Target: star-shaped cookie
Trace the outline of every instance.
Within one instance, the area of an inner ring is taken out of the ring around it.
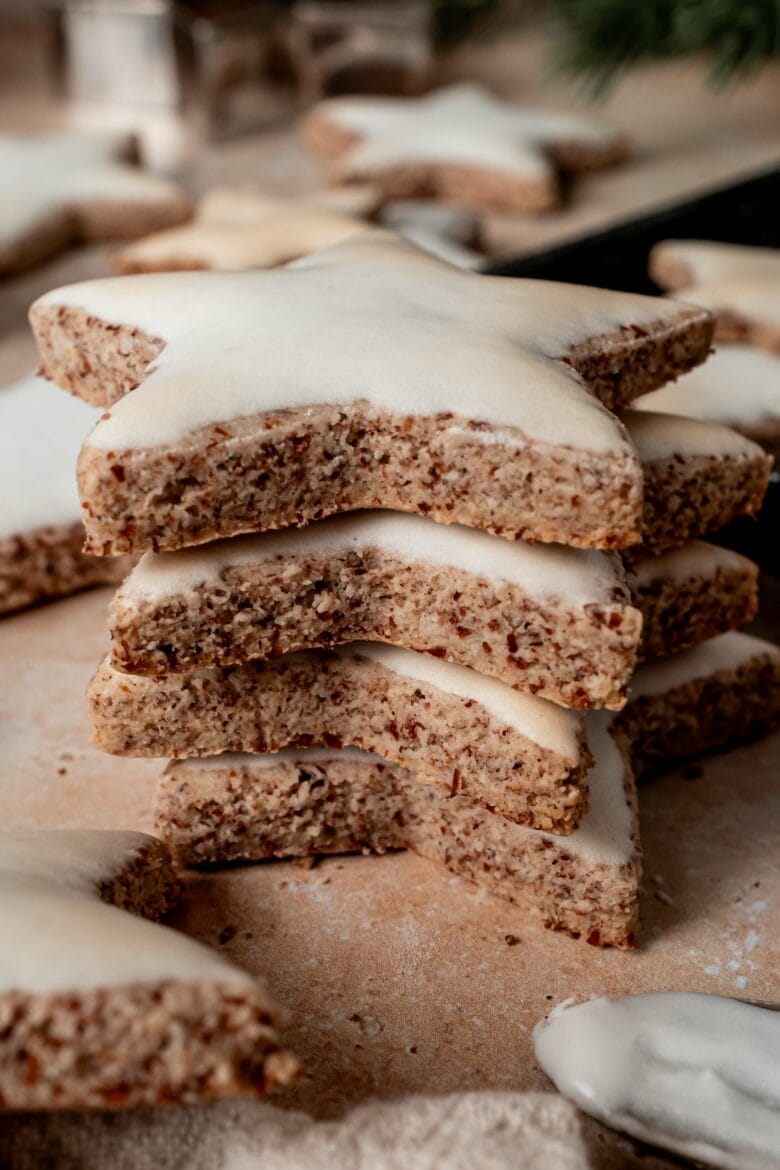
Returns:
[[[684,292],[686,298],[711,310],[717,317],[716,338],[725,341],[742,341],[780,353],[780,250],[692,240],[669,240],[654,246],[650,258],[650,274],[664,289]]]
[[[364,197],[354,210],[340,205],[339,190],[305,198],[280,198],[249,189],[215,188],[200,200],[192,222],[158,232],[122,248],[111,257],[112,266],[122,274],[193,269],[226,270],[275,267],[346,239],[372,227],[364,216],[379,214],[379,191],[363,188]],[[475,268],[485,259],[459,238],[465,227],[470,229],[469,241],[477,235],[476,215],[465,210],[439,204],[412,201],[387,205],[380,214],[381,221],[428,251],[460,267]]]
[[[704,365],[685,375],[678,381],[642,397],[634,404],[636,409],[672,413],[724,424],[773,451],[780,447],[780,355],[745,344],[725,344],[718,346]]]
[[[517,824],[475,805],[460,794],[438,793],[407,770],[358,748],[288,748],[274,754],[226,754],[209,758],[172,761],[161,776],[155,799],[156,826],[183,865],[219,862],[407,848],[441,864],[496,896],[519,904],[532,918],[595,944],[632,946],[638,927],[638,883],[641,869],[635,789],[622,739],[612,738],[608,716],[595,712],[587,715],[587,737],[595,762],[588,775],[590,807],[577,828],[567,837]],[[221,809],[219,830],[214,832],[213,809]]]
[[[131,238],[184,220],[190,213],[190,202],[175,184],[147,173],[126,161],[133,142],[126,136],[93,137],[69,133],[38,137],[17,137],[0,134],[0,274],[33,264],[71,243],[79,241]]]
[[[487,277],[459,271],[391,235],[369,233],[272,272],[157,274],[87,282],[47,293],[30,310],[42,357],[42,372],[70,391],[113,407],[88,438],[80,458],[80,485],[90,552],[172,549],[242,532],[287,526],[358,507],[386,507],[479,527],[504,535],[591,547],[618,547],[638,540],[642,491],[640,463],[623,427],[607,410],[667,381],[703,359],[708,349],[712,322],[705,311],[668,301],[546,282]]]
[[[156,233],[127,246],[112,255],[112,265],[120,274],[188,269],[222,270],[275,267],[314,251],[334,244],[368,228],[366,221],[327,205],[325,201],[315,199],[284,199],[245,189],[216,188],[201,199],[192,222]]]
[[[84,532],[74,471],[81,443],[100,415],[98,411],[81,401],[66,397],[44,379],[31,375],[0,390],[0,616],[45,599],[60,597],[96,584],[118,584],[131,566],[126,558],[110,559],[93,557],[82,553]]]
[[[80,830],[0,833],[0,1010],[0,1111],[124,1107],[199,1100],[260,1091],[269,1084],[287,1082],[295,1072],[295,1059],[280,1051],[275,1028],[278,1012],[262,984],[218,954],[185,935],[149,920],[163,916],[178,900],[179,887],[168,852],[156,839],[137,832]]]
[[[311,149],[329,162],[331,178],[338,182],[368,181],[380,184],[387,198],[442,197],[491,210],[542,211],[559,202],[558,168],[576,170],[602,166],[621,160],[628,153],[624,136],[613,127],[593,118],[519,106],[496,98],[479,85],[466,83],[443,88],[420,98],[339,97],[318,103],[302,124],[302,135]]]

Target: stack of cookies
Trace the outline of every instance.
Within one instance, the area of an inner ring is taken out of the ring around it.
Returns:
[[[690,541],[761,505],[769,461],[757,445],[723,427],[664,415],[612,413],[706,358],[713,322],[708,312],[670,301],[546,283],[483,277],[458,271],[390,235],[366,233],[275,272],[157,274],[96,281],[51,292],[31,310],[46,375],[95,404],[111,407],[83,446],[78,471],[89,552],[100,556],[144,554],[111,606],[111,650],[89,688],[97,744],[116,755],[174,757],[157,794],[157,827],[184,863],[409,847],[531,910],[543,923],[600,944],[631,945],[636,933],[640,854],[631,768],[747,733],[775,717],[780,655],[764,643],[725,632],[752,616],[756,570],[742,558]],[[616,550],[630,550],[629,574]]]
[[[716,315],[716,351],[705,367],[686,376],[679,384],[660,389],[636,404],[642,409],[664,411],[725,423],[759,443],[776,457],[780,449],[780,250],[704,241],[668,240],[655,245],[650,256],[650,274],[661,287],[709,309]]]

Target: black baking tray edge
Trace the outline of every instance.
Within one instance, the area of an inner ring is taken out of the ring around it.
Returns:
[[[497,263],[483,269],[487,274],[563,281],[644,294],[656,294],[660,291],[648,275],[648,256],[653,244],[668,238],[687,238],[780,248],[780,164],[748,176],[743,179],[654,210],[556,246]],[[737,549],[759,563],[764,572],[780,578],[780,542],[778,538],[780,515],[780,477],[776,468],[759,520],[740,519],[713,538],[718,542]]]

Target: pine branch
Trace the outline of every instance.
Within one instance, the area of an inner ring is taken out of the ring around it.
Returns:
[[[623,72],[642,62],[704,53],[709,60],[708,81],[717,88],[751,74],[772,57],[780,55],[780,0],[552,0],[552,61],[557,71],[581,80],[594,95],[605,92]]]

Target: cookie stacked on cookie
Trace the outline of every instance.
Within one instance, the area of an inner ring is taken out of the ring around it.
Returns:
[[[723,422],[758,442],[776,456],[780,448],[780,250],[701,241],[669,240],[654,246],[650,258],[650,273],[660,286],[708,308],[716,314],[716,352],[704,368],[687,376],[677,385],[666,387],[647,396],[638,404],[641,409],[669,411],[692,417]]]
[[[768,473],[763,451],[724,428],[660,416],[610,413],[704,360],[711,336],[710,314],[671,301],[461,273],[389,235],[363,235],[275,272],[171,274],[91,282],[47,294],[31,311],[46,373],[62,386],[110,409],[89,437],[78,462],[88,548],[98,555],[145,553],[112,605],[112,649],[89,688],[95,738],[113,754],[181,758],[162,779],[157,822],[185,861],[411,846],[531,909],[549,924],[600,942],[629,945],[635,934],[639,851],[628,744],[640,738],[625,699],[638,653],[671,653],[743,620],[754,604],[752,569],[705,550],[668,551],[760,504]],[[715,581],[741,583],[725,610],[706,599]],[[635,547],[632,596],[616,549]]]

